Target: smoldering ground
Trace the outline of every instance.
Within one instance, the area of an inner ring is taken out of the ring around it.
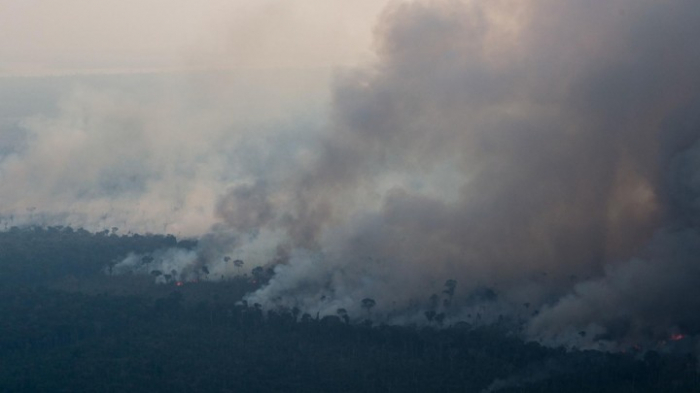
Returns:
[[[220,264],[223,254],[244,254],[254,266],[274,261],[275,274],[268,284],[247,298],[266,307],[295,306],[311,312],[335,313],[338,308],[396,322],[424,320],[423,311],[433,308],[456,320],[509,314],[528,320],[530,337],[564,337],[585,330],[609,337],[662,337],[676,330],[690,335],[700,331],[700,321],[693,313],[700,301],[700,272],[695,258],[700,242],[697,217],[700,119],[700,48],[694,41],[700,31],[700,5],[693,1],[500,1],[431,1],[394,4],[384,12],[376,28],[376,63],[338,73],[335,80],[330,128],[315,142],[316,147],[292,159],[279,171],[271,170],[230,188],[216,209],[221,221],[203,241],[197,263]],[[372,310],[360,310],[364,297],[377,300]],[[451,293],[443,284],[450,278],[458,283]]]

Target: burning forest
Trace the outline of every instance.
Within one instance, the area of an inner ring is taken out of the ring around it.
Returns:
[[[125,144],[131,164],[105,159],[95,165],[117,175],[108,183],[96,168],[71,184],[83,191],[57,192],[61,199],[77,201],[71,219],[79,221],[108,206],[128,229],[129,222],[180,229],[192,224],[191,241],[126,251],[101,266],[101,274],[110,278],[147,277],[159,287],[185,291],[200,285],[239,283],[246,291],[229,310],[231,315],[372,328],[479,329],[492,327],[528,344],[618,354],[672,353],[697,354],[700,347],[700,63],[700,3],[693,1],[611,0],[606,2],[538,0],[430,0],[390,2],[374,24],[372,55],[359,64],[334,69],[325,90],[324,103],[305,115],[321,120],[294,120],[284,126],[229,120],[225,79],[216,75],[198,94],[209,99],[206,110],[184,102],[157,101],[152,107],[115,110],[120,101],[83,92],[64,105],[56,117],[26,122],[32,133],[23,152],[0,160],[0,179],[14,179],[42,167],[32,160],[74,123],[114,127],[118,123],[133,126],[134,141],[153,148],[154,156],[142,152],[141,145]],[[481,387],[482,391],[505,390],[567,373],[579,363],[549,365],[549,359],[536,364],[537,374],[522,370]],[[22,219],[44,225],[62,217],[56,211],[27,210]],[[266,105],[234,107],[238,118],[265,117]],[[282,106],[269,106],[269,117],[286,119],[277,113],[305,99],[294,94]],[[0,184],[0,198],[15,201],[12,212],[25,207],[12,189]],[[113,133],[99,139],[80,135],[81,146],[102,146]],[[236,103],[257,100],[251,91],[236,97]],[[65,184],[64,173],[50,173],[52,184]],[[269,96],[281,95],[282,88],[271,83]],[[97,107],[96,119],[79,117]],[[105,213],[97,222],[101,225],[113,222]],[[77,149],[65,141],[67,156]],[[165,138],[150,138],[149,129]]]
[[[267,284],[246,297],[268,309],[291,307],[332,316],[339,308],[361,314],[363,298],[377,299],[372,315],[388,323],[425,323],[425,309],[452,322],[477,317],[491,322],[504,316],[526,321],[526,336],[530,339],[595,346],[600,339],[609,343],[657,342],[677,334],[693,336],[699,333],[700,275],[696,259],[700,246],[696,207],[698,167],[700,53],[694,40],[700,8],[688,0],[665,6],[651,1],[577,2],[442,2],[391,5],[376,26],[376,63],[338,74],[333,88],[331,124],[306,156],[232,187],[217,203],[218,221],[194,251],[162,250],[157,263],[138,268],[138,255],[120,262],[118,269],[178,269],[182,274],[199,275],[206,265],[211,280],[238,274],[225,259],[228,254],[275,272]]]

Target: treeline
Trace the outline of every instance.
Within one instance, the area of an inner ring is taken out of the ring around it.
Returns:
[[[161,298],[98,296],[41,289],[5,290],[1,292],[0,319],[0,391],[15,392],[25,391],[178,392],[202,391],[213,392],[454,392],[502,391],[510,392],[691,392],[699,386],[693,357],[647,353],[644,357],[588,351],[567,352],[521,341],[496,328],[473,329],[464,324],[441,329],[344,323],[340,318],[303,318],[285,310],[269,313],[215,296],[190,305],[185,302],[186,290],[178,289]]]
[[[179,241],[172,235],[142,235],[136,234],[120,235],[116,233],[116,228],[95,233],[84,230],[58,226],[56,227],[13,227],[6,231],[0,231],[0,285],[46,285],[69,276],[77,278],[83,278],[99,274],[104,267],[125,257],[129,252],[146,253],[161,248],[172,247],[193,248],[197,243],[191,240]]]
[[[163,247],[194,247],[196,243],[179,241],[172,236],[152,235],[117,235],[115,231],[95,233],[67,228],[17,228],[0,234],[0,392],[355,392],[700,392],[700,382],[696,357],[686,354],[640,353],[614,354],[592,351],[569,351],[521,341],[504,324],[478,328],[465,323],[436,327],[377,325],[339,309],[336,316],[305,315],[298,309],[263,310],[259,305],[242,302],[244,295],[258,287],[270,273],[264,270],[218,282],[153,285],[153,276],[107,276],[101,269],[131,252],[146,254]],[[446,282],[445,297],[449,302],[456,283]],[[361,301],[368,314],[375,300],[367,298]],[[70,286],[54,285],[68,275]],[[106,289],[115,287],[140,289],[120,292]],[[425,318],[439,318],[429,312]]]

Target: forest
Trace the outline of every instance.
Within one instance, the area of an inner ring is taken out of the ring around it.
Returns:
[[[0,392],[448,392],[700,392],[697,356],[686,352],[640,350],[621,353],[548,347],[524,340],[504,323],[478,327],[462,321],[448,325],[402,326],[380,324],[339,310],[337,315],[320,316],[301,313],[298,309],[265,310],[258,305],[242,301],[244,295],[265,284],[259,270],[244,272],[228,280],[156,284],[152,275],[107,275],[104,270],[130,253],[147,253],[167,247],[195,248],[196,240],[178,240],[173,235],[120,234],[116,228],[96,233],[68,227],[12,227],[0,233]],[[365,299],[369,309],[374,299]],[[436,318],[426,311],[426,318]]]

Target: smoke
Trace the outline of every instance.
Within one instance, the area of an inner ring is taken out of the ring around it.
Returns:
[[[700,327],[692,312],[700,296],[696,289],[699,276],[692,262],[698,246],[695,217],[697,205],[696,141],[699,134],[698,99],[700,51],[694,43],[700,7],[686,0],[664,5],[654,2],[479,2],[443,1],[394,5],[385,12],[376,30],[378,63],[338,75],[334,89],[332,130],[321,140],[319,151],[292,176],[248,189],[233,191],[222,200],[220,212],[225,226],[243,232],[254,230],[276,232],[289,256],[266,287],[250,295],[250,299],[268,306],[291,303],[326,313],[342,307],[360,313],[360,300],[369,297],[378,300],[374,312],[387,318],[394,307],[427,306],[429,294],[440,293],[447,278],[460,283],[448,306],[455,318],[473,302],[474,294],[486,287],[498,295],[493,304],[529,305],[540,313],[529,323],[532,336],[555,334],[565,328],[596,330],[599,324],[607,334],[665,334],[672,328],[695,333]]]
[[[203,261],[220,261],[224,254],[275,267],[275,276],[247,299],[267,307],[296,306],[308,312],[333,313],[340,307],[354,315],[395,322],[425,322],[424,310],[447,314],[448,320],[493,321],[505,315],[528,322],[528,333],[532,338],[586,336],[594,340],[609,338],[664,337],[676,329],[691,334],[700,333],[700,321],[692,311],[700,304],[700,272],[694,259],[700,249],[698,227],[700,104],[700,48],[695,42],[700,32],[700,4],[687,0],[661,3],[649,0],[581,1],[445,1],[394,4],[385,11],[376,28],[377,61],[362,68],[339,72],[334,81],[330,127],[306,149],[279,165],[254,174],[220,198],[216,211],[219,221],[199,246]],[[376,306],[361,308],[364,298],[376,299]],[[459,283],[450,292],[446,279]]]
[[[328,71],[277,70],[241,71],[229,72],[79,76],[57,78],[17,79],[7,78],[0,81],[2,99],[16,104],[0,111],[0,220],[5,228],[12,225],[73,225],[98,230],[117,226],[121,231],[171,233],[187,236],[199,236],[216,221],[213,208],[219,196],[232,186],[245,183],[268,168],[279,168],[285,160],[310,146],[303,141],[316,134],[323,123],[327,94],[324,79]],[[303,104],[296,99],[300,94],[308,98]]]
[[[128,255],[125,259],[107,268],[106,273],[114,275],[129,274],[141,274],[145,275],[150,274],[154,276],[157,282],[161,283],[200,279],[200,272],[193,270],[194,261],[197,257],[197,252],[172,248],[171,249],[159,250],[148,256],[144,256],[133,254]]]

